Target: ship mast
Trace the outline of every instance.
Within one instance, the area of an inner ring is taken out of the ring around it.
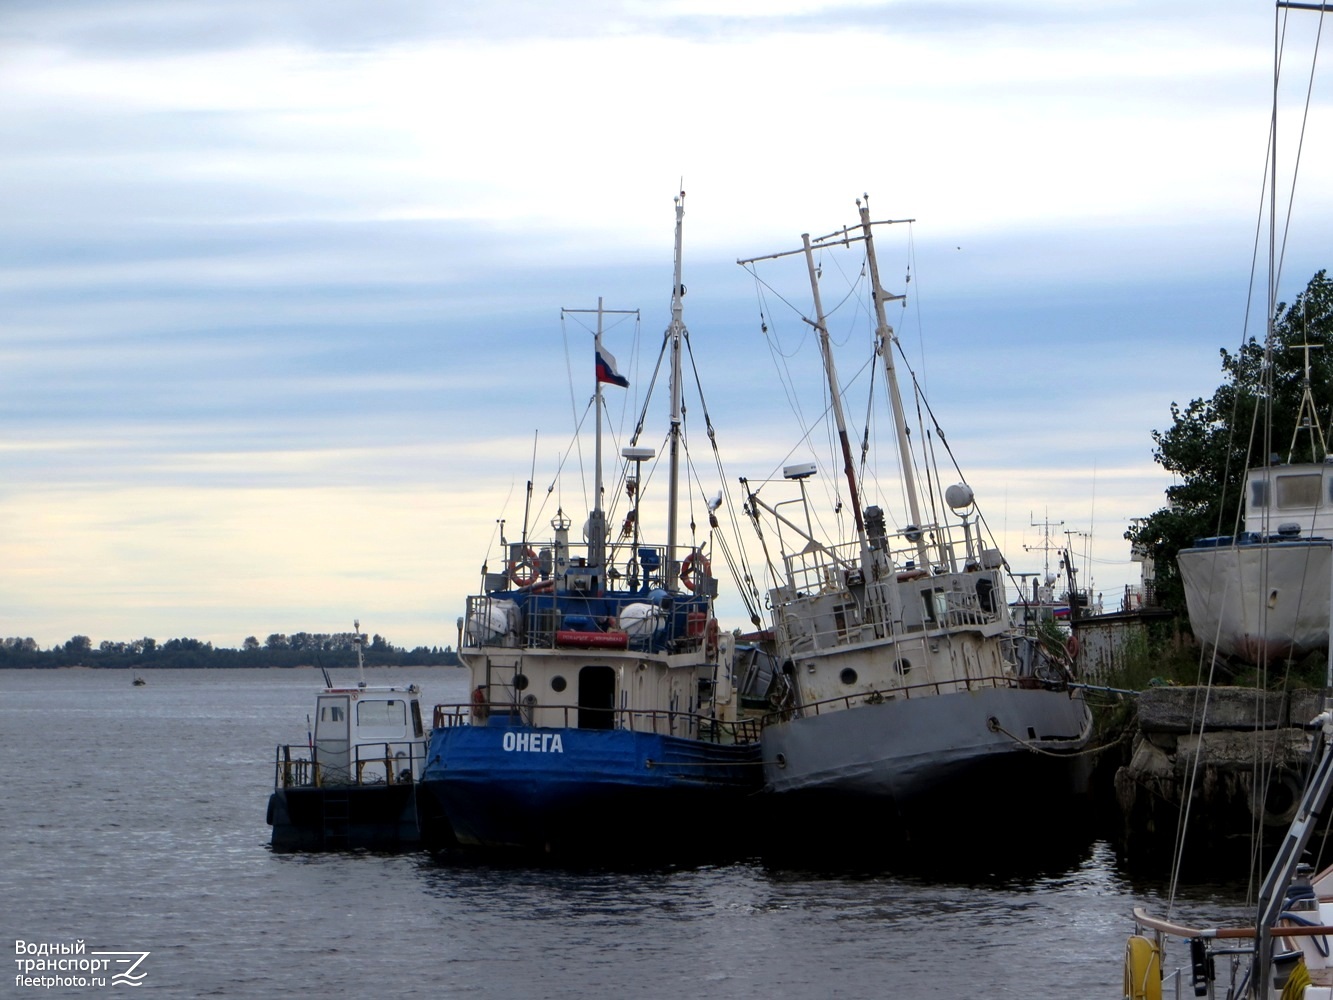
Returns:
[[[683,189],[675,199],[676,216],[674,258],[674,275],[671,306],[671,322],[666,334],[671,346],[668,515],[666,545],[666,589],[674,592],[679,576],[679,565],[676,558],[677,536],[677,521],[679,502],[679,473],[682,401],[681,376],[681,341],[686,332],[682,317],[684,288],[681,281],[682,269],[682,240],[685,193]]]
[[[802,253],[805,257],[814,300],[815,320],[805,320],[814,326],[829,387],[832,413],[839,440],[861,552],[863,566],[869,576],[871,564],[871,548],[866,530],[842,400],[819,290],[819,271],[815,264],[813,253],[814,249],[862,241],[866,243],[877,327],[877,349],[884,357],[897,436],[897,443],[912,520],[909,537],[917,546],[921,566],[930,565],[925,541],[920,529],[920,507],[913,475],[903,406],[890,351],[893,333],[885,318],[884,302],[903,298],[884,293],[879,280],[873,245],[871,226],[914,220],[885,220],[871,223],[867,197],[857,201],[862,235],[853,237],[854,227],[845,227],[830,234],[812,239],[808,234],[802,234],[803,248],[798,251],[787,251],[738,261],[742,266]]]
[[[850,493],[850,500],[860,544],[863,566],[868,567],[870,562],[870,548],[865,529],[854,465],[837,376],[818,283],[819,273],[814,262],[811,238],[806,232],[802,237],[804,254],[811,284],[815,314],[814,323],[830,393],[832,410],[844,463],[844,470]]]
[[[596,362],[594,380],[595,425],[594,490],[593,508],[590,512],[587,533],[589,567],[599,571],[605,566],[606,550],[606,522],[603,507],[602,447],[604,399],[602,392],[603,380],[600,376],[601,359],[603,358],[602,341],[605,315],[638,315],[638,310],[609,310],[604,308],[603,298],[599,296],[596,310],[561,308],[562,317],[568,314],[596,314],[595,343],[595,356]]]
[[[876,344],[884,365],[895,430],[895,437],[911,521],[908,531],[914,531],[920,567],[929,566],[926,541],[920,529],[922,521],[907,431],[906,417],[893,358],[894,333],[886,318],[885,302],[902,300],[905,296],[885,294],[880,281],[874,246],[867,194],[857,201],[869,269],[876,322]]]

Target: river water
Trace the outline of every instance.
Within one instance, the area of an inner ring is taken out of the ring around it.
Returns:
[[[138,689],[125,671],[70,670],[0,671],[0,742],[6,779],[0,841],[0,939],[17,963],[41,942],[101,952],[149,953],[135,969],[142,987],[5,982],[0,997],[133,996],[530,998],[795,998],[1118,997],[1133,905],[1165,913],[1161,884],[1128,878],[1107,843],[1065,844],[1059,861],[1028,873],[974,871],[816,873],[773,869],[758,860],[712,867],[632,871],[569,870],[438,861],[425,854],[274,855],[264,817],[277,743],[302,744],[321,680],[316,670],[149,671]],[[463,670],[367,670],[368,683],[419,683],[428,703],[465,700],[468,686]],[[1214,925],[1239,914],[1237,888],[1195,885],[1177,900],[1176,918]]]

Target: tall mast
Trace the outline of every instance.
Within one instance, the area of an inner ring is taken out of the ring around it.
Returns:
[[[603,419],[604,404],[601,380],[594,371],[595,395],[595,464],[593,509],[590,514],[588,531],[589,561],[592,566],[599,569],[604,566],[606,529],[603,507],[602,453]],[[595,335],[595,358],[600,358],[602,346],[603,318],[603,298],[599,295],[597,307],[597,319]]]
[[[1316,818],[1323,813],[1333,782],[1333,754],[1328,746],[1329,714],[1333,709],[1333,648],[1331,644],[1324,701],[1322,747],[1324,755],[1311,777],[1290,829],[1259,891],[1257,933],[1249,980],[1253,996],[1262,996],[1267,988],[1274,952],[1274,927],[1282,909],[1287,886],[1314,829]],[[1270,126],[1268,290],[1265,360],[1269,361],[1275,347],[1278,270],[1276,213],[1278,109],[1284,9],[1316,10],[1324,14],[1333,10],[1330,4],[1287,2],[1280,0],[1275,4],[1273,90]],[[1271,438],[1265,441],[1265,455],[1271,454]],[[1265,366],[1270,380],[1273,366],[1269,363]],[[1270,382],[1269,407],[1272,400]],[[1271,436],[1271,420],[1267,425]]]
[[[907,433],[906,418],[893,359],[894,333],[886,318],[885,302],[899,300],[904,297],[887,295],[881,285],[877,266],[867,194],[857,202],[866,249],[876,322],[876,344],[883,361],[894,423],[895,437],[912,526],[918,529],[922,523],[918,496]],[[916,542],[920,567],[929,565],[926,540],[923,533],[917,529]]]
[[[609,314],[638,315],[638,310],[608,310],[604,308],[603,298],[599,296],[596,310],[561,308],[562,315],[596,313],[594,383],[595,422],[594,492],[593,507],[589,515],[587,540],[589,565],[599,569],[605,565],[606,549],[606,527],[603,506],[602,448],[604,403],[600,373],[603,355],[602,340],[604,317]]]
[[[682,263],[683,203],[685,195],[683,189],[675,199],[676,215],[674,259],[674,276],[671,306],[671,321],[667,333],[671,348],[669,455],[669,481],[666,566],[666,589],[674,591],[678,578],[678,564],[676,558],[677,536],[677,520],[679,501],[679,460],[682,399],[681,378],[681,341],[686,332],[682,319],[683,307]]]
[[[830,234],[812,239],[808,234],[802,234],[803,248],[737,261],[743,265],[804,253],[813,295],[816,317],[811,323],[815,328],[831,396],[831,407],[838,435],[864,565],[869,570],[870,551],[840,391],[818,285],[819,275],[813,257],[813,249],[837,245],[845,246],[862,239],[867,245],[867,256],[871,277],[877,324],[878,347],[885,360],[897,433],[898,446],[914,525],[920,526],[919,503],[912,475],[906,433],[906,422],[890,350],[893,333],[885,318],[884,302],[902,298],[884,293],[879,280],[871,233],[871,225],[914,220],[883,220],[879,223],[870,222],[867,199],[856,201],[860,212],[862,236],[852,236],[853,227],[845,227]],[[919,531],[914,539],[923,566],[929,566],[924,538]]]
[[[814,262],[811,239],[808,233],[802,234],[803,248],[809,274],[815,311],[815,328],[830,392],[832,409],[844,463],[844,469],[850,492],[850,500],[862,553],[863,560],[868,566],[869,546],[865,530],[853,458],[841,399],[841,395],[820,295],[817,269]]]

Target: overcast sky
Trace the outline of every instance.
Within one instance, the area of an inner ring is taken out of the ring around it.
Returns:
[[[1271,99],[1273,8],[1255,2],[968,3],[705,0],[618,2],[8,0],[0,9],[0,548],[0,634],[38,640],[198,637],[227,647],[274,632],[347,630],[353,618],[399,645],[446,645],[504,518],[511,538],[524,518],[524,482],[550,485],[590,390],[591,338],[560,307],[642,310],[607,336],[632,388],[607,390],[621,445],[669,319],[674,194],[685,186],[685,318],[725,467],[694,493],[768,476],[804,454],[784,379],[815,387],[802,418],[818,416],[817,363],[800,317],[810,291],[779,266],[763,290],[735,260],[784,250],[855,221],[855,197],[869,191],[875,217],[917,220],[882,235],[884,282],[910,296],[894,322],[957,458],[1015,570],[1042,569],[1040,520],[1072,532],[1108,605],[1138,576],[1122,536],[1129,519],[1160,507],[1168,480],[1152,461],[1151,431],[1169,423],[1170,403],[1209,393],[1219,380],[1218,350],[1243,338]],[[1327,73],[1316,82],[1280,296],[1288,301],[1326,260],[1333,219]],[[1290,26],[1293,131],[1318,14]],[[850,323],[838,329],[853,384],[867,343]],[[581,516],[585,486],[564,483],[556,498]],[[849,408],[864,422],[865,374],[848,389]],[[701,434],[692,444],[696,467],[712,465]],[[845,265],[828,261],[826,299]]]

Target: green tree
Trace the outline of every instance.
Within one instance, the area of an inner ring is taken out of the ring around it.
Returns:
[[[1234,354],[1220,350],[1224,380],[1209,399],[1193,399],[1185,408],[1172,401],[1170,427],[1153,431],[1154,459],[1177,479],[1166,491],[1167,505],[1129,527],[1124,537],[1156,557],[1157,601],[1163,606],[1184,613],[1184,594],[1174,556],[1199,538],[1238,532],[1245,470],[1270,461],[1320,461],[1326,456],[1316,452],[1317,436],[1296,427],[1304,390],[1307,355],[1316,418],[1328,433],[1333,390],[1333,283],[1321,269],[1292,304],[1277,305],[1271,350],[1252,336]]]
[[[90,654],[92,649],[92,642],[89,636],[83,635],[75,635],[64,644],[64,648],[66,652],[74,656],[86,656]]]

